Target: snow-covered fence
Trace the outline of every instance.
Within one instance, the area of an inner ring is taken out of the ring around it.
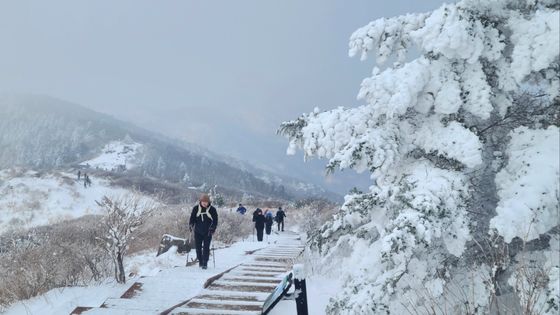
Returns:
[[[284,299],[289,300],[295,300],[296,303],[297,315],[308,315],[307,295],[304,268],[302,264],[295,264],[291,273],[287,274],[282,281],[282,282],[277,285],[273,292],[272,291],[263,304],[262,314],[266,315],[273,309],[278,302]],[[293,284],[295,289],[294,293],[287,294]]]
[[[301,264],[297,264],[293,266],[293,273],[295,292],[295,296],[297,311],[297,315],[307,315],[308,313],[307,297],[305,273],[304,270],[304,266]]]

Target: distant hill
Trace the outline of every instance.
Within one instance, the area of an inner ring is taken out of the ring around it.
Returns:
[[[153,179],[158,179],[196,189],[207,190],[213,187],[240,198],[247,195],[262,198],[273,198],[287,200],[308,197],[323,197],[336,200],[340,196],[327,192],[318,186],[267,172],[251,167],[246,163],[218,155],[198,146],[177,141],[72,103],[46,96],[36,95],[11,95],[0,97],[0,169],[16,166],[21,166],[36,169],[62,168],[70,166],[100,170],[137,177],[142,176]]]
[[[103,196],[116,197],[130,193],[129,189],[112,186],[109,180],[95,177],[93,180],[95,184],[87,188],[72,174],[61,172],[40,172],[18,168],[0,170],[0,227],[0,231],[3,232],[9,229],[26,228],[42,225],[46,225],[68,219],[75,218],[90,214],[99,214],[101,210],[95,201],[100,200]],[[143,196],[147,200],[152,199],[147,196]]]

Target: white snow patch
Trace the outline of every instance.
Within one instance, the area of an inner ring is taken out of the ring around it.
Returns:
[[[142,144],[131,141],[112,141],[105,146],[102,151],[102,154],[93,159],[82,162],[80,165],[87,166],[93,168],[111,171],[126,170],[135,167],[135,156],[142,147]]]
[[[560,132],[558,127],[551,126],[546,130],[532,130],[525,127],[519,127],[511,132],[511,141],[507,151],[509,158],[508,165],[496,175],[496,183],[500,200],[496,209],[497,215],[490,221],[490,227],[495,228],[504,238],[506,242],[510,242],[515,236],[527,241],[535,239],[558,224],[559,218],[559,205],[558,198],[560,191],[558,178],[560,178]]]

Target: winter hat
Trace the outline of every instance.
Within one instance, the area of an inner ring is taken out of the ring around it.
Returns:
[[[208,195],[206,194],[202,194],[199,199],[200,202],[206,202],[210,203],[210,199]]]

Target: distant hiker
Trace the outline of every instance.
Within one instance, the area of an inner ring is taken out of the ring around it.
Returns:
[[[81,171],[78,171],[77,175],[77,179],[80,180],[81,176]]]
[[[210,252],[210,244],[218,223],[218,215],[216,209],[211,204],[210,197],[206,194],[202,194],[199,199],[199,202],[192,210],[189,222],[190,230],[194,230],[195,238],[196,253],[199,265],[202,269],[207,269],[207,265]]]
[[[255,222],[255,228],[257,232],[257,239],[260,243],[263,239],[263,232],[265,225],[265,218],[263,214],[261,209],[257,208],[253,216],[253,222]]]
[[[92,182],[89,176],[87,176],[86,175],[85,180],[86,185],[91,187]]]
[[[270,235],[273,223],[273,215],[271,211],[267,209],[265,212],[265,229],[267,235]]]
[[[240,202],[239,206],[236,211],[241,214],[244,215],[246,212],[247,211],[245,207],[243,207],[243,206]]]
[[[276,221],[278,225],[278,231],[280,231],[280,227],[281,227],[281,231],[284,231],[284,219],[286,216],[285,212],[282,209],[282,207],[279,207],[277,212],[276,213]]]
[[[88,185],[87,181],[88,177],[87,173],[84,173],[83,179],[84,183],[84,188],[87,188],[87,183]]]

